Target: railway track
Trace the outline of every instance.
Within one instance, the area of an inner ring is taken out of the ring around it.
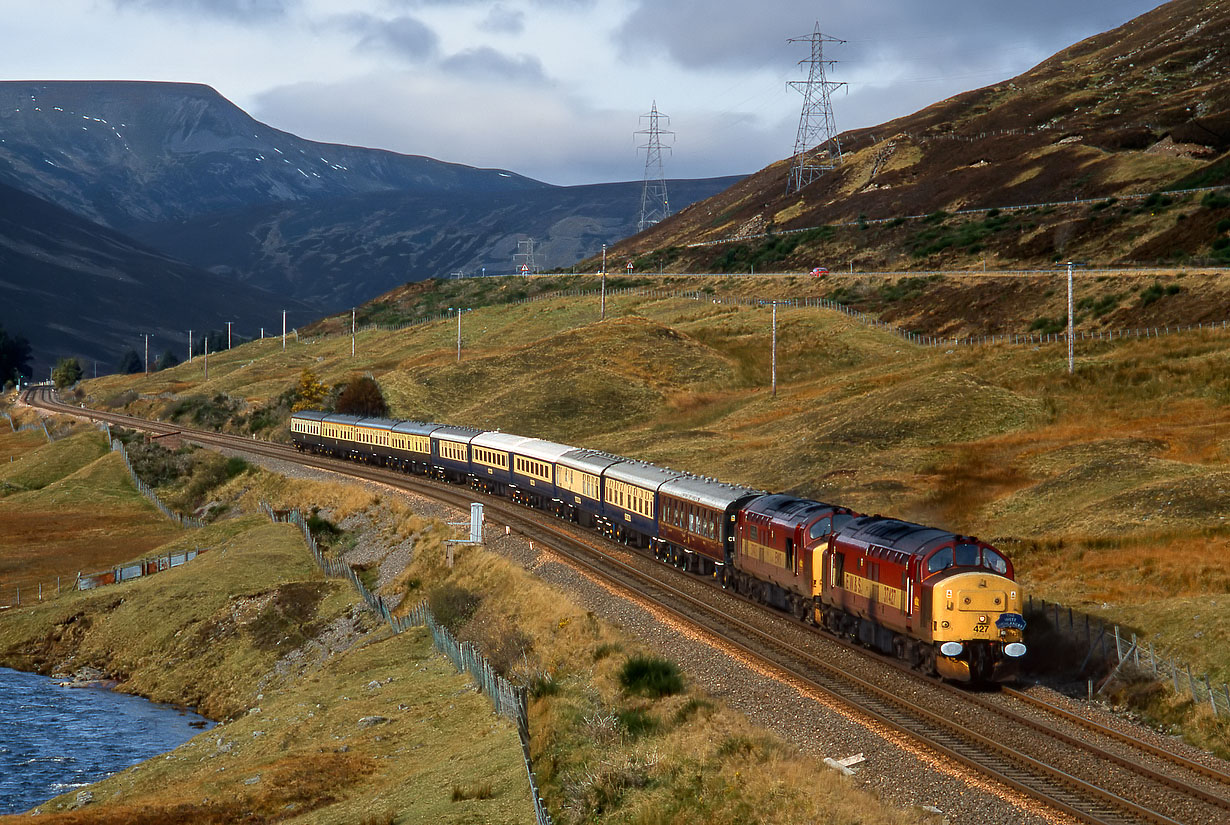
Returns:
[[[720,589],[712,582],[674,570],[644,554],[605,542],[594,534],[506,500],[482,496],[491,517],[568,559],[574,566],[664,610],[683,623],[702,629],[717,643],[758,662],[807,689],[906,736],[944,760],[961,765],[1077,821],[1096,824],[1217,825],[1230,821],[1230,775],[1220,768],[1189,759],[1009,688],[997,695],[981,695],[912,673],[898,663],[875,657],[837,657],[834,653],[855,648]],[[288,461],[402,488],[467,510],[474,491],[372,466],[301,453],[292,447],[65,405],[47,388],[34,388],[28,395],[29,402],[44,409],[157,433],[176,433],[193,442]]]

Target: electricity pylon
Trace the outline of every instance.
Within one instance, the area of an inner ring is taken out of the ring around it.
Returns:
[[[841,150],[831,104],[831,91],[845,83],[827,81],[824,65],[836,63],[823,57],[823,43],[843,43],[847,42],[822,35],[817,21],[812,35],[791,39],[787,42],[808,42],[812,45],[810,58],[799,61],[799,65],[808,64],[808,79],[804,81],[791,81],[788,85],[802,93],[804,98],[794,151],[792,167],[787,186],[787,193],[800,190],[825,171],[835,168],[841,161]]]
[[[642,231],[649,226],[653,225],[669,216],[669,202],[662,161],[662,135],[671,135],[675,133],[660,129],[659,121],[664,120],[669,126],[669,117],[657,111],[655,99],[649,113],[640,116],[640,121],[649,120],[648,128],[635,132],[634,135],[647,135],[646,143],[636,148],[646,150],[646,160],[640,220],[638,226],[638,231]],[[672,148],[667,146],[667,152]]]

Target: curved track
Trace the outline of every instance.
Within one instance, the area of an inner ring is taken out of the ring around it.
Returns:
[[[681,622],[704,629],[714,640],[865,716],[903,733],[943,759],[958,763],[1078,821],[1092,823],[1219,824],[1230,820],[1230,775],[1219,768],[1193,761],[1010,689],[999,695],[981,695],[921,677],[894,663],[875,657],[858,657],[856,666],[834,664],[833,650],[854,647],[812,630],[783,615],[756,607],[702,579],[685,574],[537,511],[485,495],[481,498],[492,517],[567,558],[573,565],[671,613]],[[289,461],[399,487],[467,510],[475,491],[385,469],[298,452],[296,448],[61,404],[48,387],[35,387],[25,394],[30,404],[44,409],[157,433],[176,433],[193,442]]]

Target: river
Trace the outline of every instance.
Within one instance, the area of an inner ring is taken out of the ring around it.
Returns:
[[[0,815],[25,811],[51,798],[99,780],[156,755],[172,750],[214,723],[190,712],[100,688],[67,688],[46,677],[0,667]]]

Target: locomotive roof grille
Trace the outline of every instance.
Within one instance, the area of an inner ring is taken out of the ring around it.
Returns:
[[[916,555],[924,555],[933,549],[948,542],[960,539],[956,534],[936,528],[879,516],[864,516],[852,520],[838,531],[838,539],[847,539],[880,546]]]

